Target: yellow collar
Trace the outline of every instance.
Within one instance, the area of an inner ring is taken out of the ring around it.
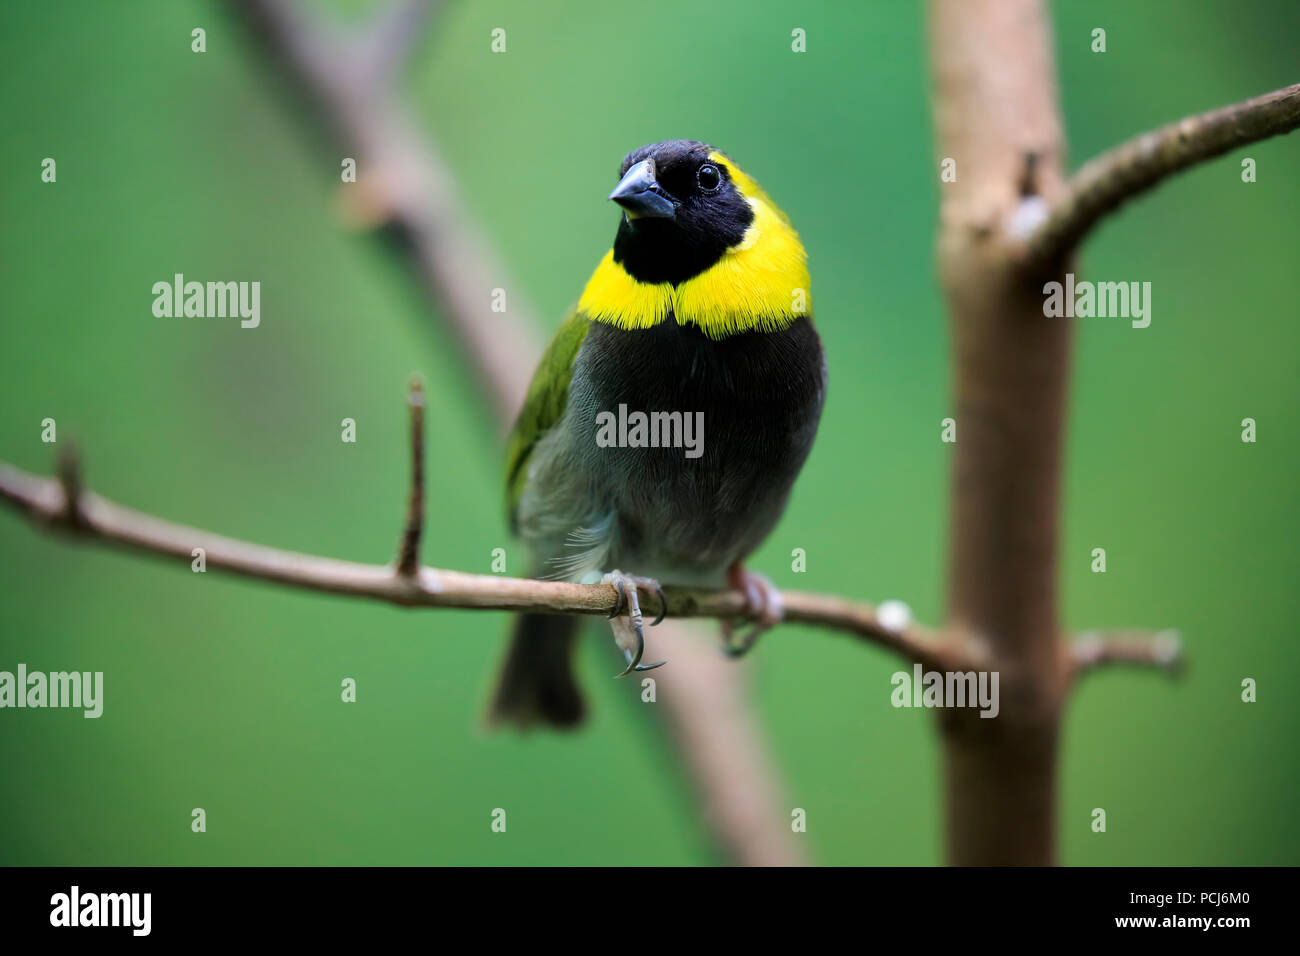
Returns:
[[[644,283],[635,279],[614,261],[612,249],[602,260],[584,289],[578,308],[593,320],[628,329],[650,328],[673,314],[679,324],[696,324],[708,337],[717,339],[748,330],[777,331],[789,326],[799,317],[811,314],[810,281],[803,244],[785,216],[752,180],[718,153],[711,158],[727,165],[732,178],[753,209],[754,219],[740,243],[726,250],[720,260],[701,274],[677,285]]]

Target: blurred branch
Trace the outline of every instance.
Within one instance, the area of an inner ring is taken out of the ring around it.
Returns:
[[[1048,262],[1065,254],[1108,213],[1175,173],[1239,147],[1300,128],[1300,83],[1255,98],[1178,121],[1142,134],[1086,163],[1067,182],[1063,193],[1052,202],[1046,218],[1025,241],[1025,259],[1040,263]]]
[[[398,0],[389,13],[378,16],[372,29],[353,38],[337,29],[326,29],[291,0],[227,0],[248,24],[250,36],[262,45],[271,66],[304,96],[339,148],[339,158],[349,156],[357,160],[357,182],[339,185],[354,217],[398,240],[425,292],[459,338],[503,429],[518,411],[541,349],[539,330],[520,294],[512,291],[508,313],[491,311],[492,289],[509,287],[508,272],[460,200],[455,178],[432,142],[421,132],[401,102],[393,82],[408,59],[430,32],[424,27],[435,5],[427,0]],[[322,168],[337,174],[338,159]]]
[[[1175,629],[1156,632],[1135,630],[1123,630],[1110,632],[1089,632],[1079,635],[1069,646],[1069,669],[1071,679],[1076,679],[1093,670],[1107,665],[1124,664],[1158,668],[1173,674],[1179,673],[1184,664],[1181,636]]]
[[[360,66],[357,75],[360,81],[375,89],[386,89],[408,63],[421,41],[428,37],[435,14],[442,8],[442,0],[394,0],[390,6],[379,11],[368,28],[351,43],[352,54],[350,60]]]

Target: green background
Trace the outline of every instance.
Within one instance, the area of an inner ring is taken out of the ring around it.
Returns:
[[[224,7],[203,2],[20,2],[0,4],[0,310],[0,459],[47,474],[56,450],[39,440],[43,417],[84,450],[90,485],[115,500],[223,534],[352,560],[389,561],[398,536],[407,469],[403,384],[417,371],[430,389],[429,564],[487,572],[493,547],[511,548],[501,513],[498,440],[455,346],[389,250],[339,222],[339,157],[264,66]],[[97,721],[70,710],[0,710],[0,862],[14,864],[708,863],[716,860],[670,749],[632,684],[613,680],[607,639],[589,636],[580,665],[595,717],[578,736],[486,734],[478,720],[508,625],[505,614],[406,610],[304,593],[64,542],[36,532],[8,509],[0,512],[0,669],[103,670],[106,713]],[[924,23],[917,4],[692,3],[518,2],[452,3],[407,78],[412,103],[457,172],[465,200],[510,264],[509,289],[555,325],[612,239],[617,214],[604,199],[623,154],[646,141],[693,136],[726,148],[790,213],[808,249],[832,386],[820,435],[785,518],[753,563],[787,586],[909,602],[923,621],[942,616],[947,477],[948,337],[931,258],[939,186],[930,126]],[[1062,861],[1073,864],[1297,864],[1297,663],[1297,244],[1300,138],[1263,142],[1196,169],[1105,222],[1088,246],[1084,277],[1153,283],[1151,328],[1108,319],[1079,320],[1062,562],[1066,625],[1179,627],[1192,665],[1179,683],[1148,672],[1105,672],[1082,685],[1066,718],[1060,809]],[[889,706],[891,656],[815,630],[787,626],[764,641],[751,664],[760,714],[817,861],[835,864],[940,862],[938,751],[929,713]],[[1064,115],[1074,162],[1154,125],[1297,81],[1296,3],[1107,2],[1054,4]],[[175,274],[262,282],[262,324],[152,317],[150,286]],[[507,28],[508,53],[489,53],[489,31]],[[1259,703],[1240,703],[1242,678],[1259,681]],[[358,680],[359,702],[340,703],[341,678]],[[1089,52],[1093,27],[1108,29],[1108,53]],[[1092,548],[1107,548],[1108,573],[1089,572]],[[1091,808],[1108,810],[1108,833],[1090,832]],[[208,53],[189,52],[193,27],[206,27]],[[1244,155],[1258,160],[1258,183],[1240,182]],[[355,446],[339,441],[344,416],[359,422]],[[1256,445],[1239,441],[1245,416],[1260,423]],[[58,160],[57,184],[39,182],[45,156]],[[190,832],[191,808],[207,810],[207,834]],[[488,828],[494,807],[510,814],[505,836]],[[792,548],[807,549],[807,574],[790,572]],[[791,28],[807,30],[807,53],[790,52]]]

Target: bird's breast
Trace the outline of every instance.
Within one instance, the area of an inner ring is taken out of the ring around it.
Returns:
[[[807,317],[775,332],[748,331],[712,340],[695,325],[678,325],[672,317],[651,328],[629,330],[594,322],[575,361],[566,419],[570,463],[585,471],[594,501],[614,515],[615,561],[640,573],[652,573],[645,565],[679,568],[686,564],[714,571],[742,558],[765,537],[781,513],[792,484],[811,447],[824,400],[825,364],[819,337]]]

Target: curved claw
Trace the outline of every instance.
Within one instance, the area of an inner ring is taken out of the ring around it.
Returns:
[[[660,667],[668,663],[666,659],[647,664],[640,663],[644,650],[644,638],[642,628],[634,627],[637,640],[635,652],[625,651],[625,656],[629,665],[619,674],[615,676],[615,680],[626,676],[634,671],[641,672],[652,670]]]
[[[642,627],[634,622],[633,627],[636,638],[636,647],[635,652],[625,650],[625,655],[629,665],[619,674],[615,676],[615,680],[624,677],[636,670],[640,669],[640,662],[644,653],[644,637]]]
[[[634,636],[634,649],[626,648],[624,640],[618,640],[619,625],[615,625],[615,635],[625,654],[628,666],[614,678],[622,678],[635,671],[647,671],[663,666],[667,661],[663,660],[648,664],[641,664],[645,649],[643,620],[637,588],[643,587],[654,592],[659,600],[659,614],[651,624],[653,626],[661,622],[667,614],[667,602],[665,592],[656,580],[634,577],[615,570],[605,576],[605,581],[615,587],[618,598],[610,619],[626,615]]]
[[[665,618],[667,613],[667,602],[665,593],[662,587],[657,581],[653,581],[653,589],[659,602],[659,615],[651,622],[650,626],[655,626],[662,622]],[[661,664],[666,662],[659,662]]]
[[[726,633],[723,646],[723,651],[726,656],[733,659],[738,659],[744,656],[755,646],[758,638],[767,628],[759,624],[755,624],[750,627],[736,640],[732,640],[729,626],[725,628]]]

